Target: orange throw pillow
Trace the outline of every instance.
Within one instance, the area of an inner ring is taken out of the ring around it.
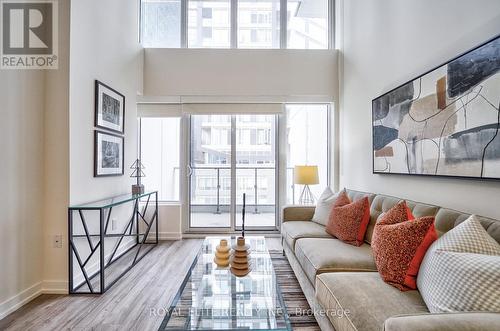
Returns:
[[[351,202],[344,190],[339,196],[333,206],[330,214],[328,223],[326,227],[326,232],[349,244],[357,246],[361,246],[364,242],[364,238],[370,219],[370,210],[369,201],[367,197],[361,199],[354,202]]]
[[[416,279],[420,265],[428,248],[437,238],[437,234],[434,227],[434,217],[428,217],[414,218],[407,206],[406,202],[402,201],[396,205],[383,215],[375,226],[371,244],[376,265],[379,272],[384,281],[403,291],[412,289],[416,289]]]

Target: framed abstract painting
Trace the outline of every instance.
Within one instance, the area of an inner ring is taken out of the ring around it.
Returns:
[[[418,77],[372,100],[373,173],[378,173],[494,179],[500,179],[500,35]]]

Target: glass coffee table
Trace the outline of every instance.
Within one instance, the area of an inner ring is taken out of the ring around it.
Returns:
[[[160,330],[239,330],[243,329],[262,330],[291,330],[290,322],[277,281],[270,255],[267,249],[264,237],[246,236],[246,241],[250,246],[250,255],[252,266],[251,270],[245,277],[238,277],[232,274],[229,268],[220,268],[213,262],[215,250],[221,239],[227,239],[231,246],[235,243],[235,237],[207,237],[194,261],[162,323]]]

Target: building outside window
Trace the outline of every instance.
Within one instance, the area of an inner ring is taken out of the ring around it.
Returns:
[[[190,175],[184,179],[189,185],[190,227],[230,227],[229,213],[234,202],[236,210],[236,227],[241,224],[241,195],[247,193],[248,221],[253,226],[274,226],[277,197],[276,177],[277,173],[285,174],[286,196],[286,204],[297,203],[302,187],[293,183],[293,168],[298,165],[318,165],[320,183],[310,187],[316,199],[329,183],[330,162],[329,157],[329,104],[290,104],[285,106],[285,112],[281,119],[285,121],[284,130],[279,132],[286,144],[279,146],[280,152],[286,154],[286,169],[277,170],[277,137],[278,117],[274,115],[190,115],[189,168]],[[179,201],[180,122],[180,118],[141,118],[141,148],[142,162],[146,165],[144,183],[148,190],[159,190],[159,201]],[[232,185],[235,185],[236,201],[231,200]],[[232,131],[236,139],[232,142]]]
[[[202,18],[205,19],[211,19],[212,17],[212,8],[202,8]]]
[[[248,171],[241,171],[242,176],[238,176],[238,191],[250,192],[254,190],[255,181],[254,168],[264,168],[274,167],[275,153],[274,142],[270,139],[275,133],[275,127],[273,121],[256,121],[255,119],[263,115],[242,115],[237,117],[236,128],[236,163]],[[223,115],[202,115],[193,119],[192,156],[195,168],[207,170],[201,171],[203,178],[215,178],[216,171],[208,169],[223,168],[228,168],[231,157],[231,141],[230,137],[231,125],[230,119],[225,121],[219,118]],[[265,188],[269,185],[269,181],[274,181],[274,176],[272,172],[272,180],[268,178],[268,172],[263,172],[264,176],[260,178],[260,186],[263,193],[259,200],[265,203],[268,195]],[[198,204],[206,204],[215,194],[218,186],[214,185],[212,194],[195,195],[191,197]],[[230,186],[230,177],[221,177],[228,184],[226,192],[229,196]],[[198,192],[199,187],[193,187],[192,192]],[[274,199],[274,192],[270,195]]]
[[[142,43],[145,48],[177,48],[181,47],[181,0],[142,0],[141,11],[142,15],[141,26]]]
[[[188,47],[193,48],[230,48],[230,0],[215,0],[211,1],[201,0],[188,0],[188,39]]]
[[[288,0],[287,5],[288,16],[287,25],[287,48],[296,49],[328,49],[329,28],[328,5],[328,0]]]
[[[280,48],[280,0],[240,0],[238,3],[238,48]]]
[[[182,47],[197,48],[255,48],[259,49],[280,48],[305,49],[327,49],[329,45],[329,35],[334,33],[330,26],[329,7],[333,0],[287,0],[287,9],[280,8],[281,0],[236,0],[237,9],[232,10],[232,0],[142,0],[141,13],[141,39],[144,47],[161,48],[178,48]],[[231,24],[231,16],[236,14],[235,25]],[[287,34],[280,34],[281,29],[285,29]],[[235,41],[231,41],[231,35],[235,35]],[[286,18],[283,23],[281,19],[283,14]],[[182,19],[185,12],[187,20]],[[181,36],[185,30],[185,39]]]

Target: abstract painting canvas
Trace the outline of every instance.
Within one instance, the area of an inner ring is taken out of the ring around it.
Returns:
[[[373,173],[382,173],[500,179],[500,36],[408,82],[373,100],[372,105],[373,145]]]

